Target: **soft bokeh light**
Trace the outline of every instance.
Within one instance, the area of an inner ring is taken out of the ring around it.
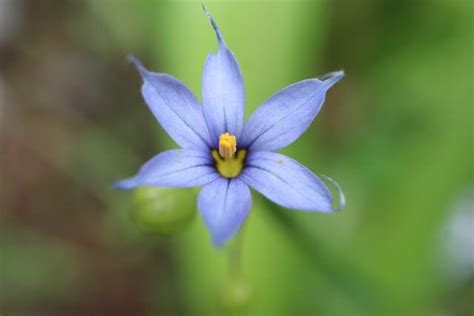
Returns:
[[[305,135],[282,152],[339,182],[347,198],[347,208],[335,214],[303,213],[283,209],[254,194],[254,205],[241,236],[241,253],[230,247],[215,249],[198,213],[171,235],[156,231],[143,232],[143,218],[157,215],[154,208],[145,210],[137,226],[136,216],[140,203],[134,202],[134,193],[114,191],[111,183],[135,172],[142,162],[163,150],[176,147],[153,118],[140,95],[141,78],[125,57],[133,52],[148,68],[178,77],[200,97],[202,68],[206,55],[218,49],[215,37],[199,1],[120,0],[54,1],[0,0],[0,315],[138,315],[340,315],[473,315],[474,281],[473,273],[453,273],[463,253],[472,260],[472,243],[464,243],[473,234],[472,215],[463,216],[456,205],[460,199],[472,210],[472,199],[459,198],[474,184],[472,160],[473,78],[473,3],[464,0],[388,1],[367,0],[361,1],[205,1],[241,65],[247,96],[246,118],[266,98],[290,83],[344,68],[347,76],[329,91],[324,107]],[[197,191],[191,188],[178,197],[193,207]],[[233,275],[236,263],[241,274]]]

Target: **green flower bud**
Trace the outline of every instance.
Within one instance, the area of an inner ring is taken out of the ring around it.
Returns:
[[[251,298],[251,289],[247,282],[243,278],[239,276],[234,276],[225,284],[221,291],[221,305],[223,309],[229,312],[240,312],[244,311],[248,308]]]
[[[139,228],[143,231],[149,233],[155,233],[169,235],[181,231],[191,223],[196,214],[195,201],[195,194],[192,190],[149,187],[141,187],[133,191],[133,198],[132,217]]]

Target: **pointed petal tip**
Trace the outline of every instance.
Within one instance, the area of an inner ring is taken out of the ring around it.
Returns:
[[[345,76],[345,74],[344,70],[338,70],[340,71],[336,71],[328,73],[319,77],[318,78],[318,79],[323,81],[325,85],[329,88],[331,87]]]
[[[127,56],[128,61],[133,64],[140,73],[143,77],[144,76],[147,70],[146,69],[138,58],[134,55],[131,54]]]
[[[128,190],[132,189],[136,187],[135,179],[134,178],[130,178],[130,179],[121,180],[117,181],[113,184],[113,188],[119,190]]]
[[[198,197],[197,205],[210,236],[213,246],[217,248],[224,246],[236,235],[248,217],[252,202],[251,194],[249,188],[245,183],[238,179],[231,180],[223,178],[219,178],[203,187]]]
[[[342,69],[339,70],[334,72],[333,71],[333,76],[338,78],[338,80],[343,78],[345,75],[345,71]]]
[[[338,194],[339,199],[338,203],[336,207],[332,207],[332,211],[337,212],[341,211],[345,207],[346,203],[346,199],[344,194],[341,188],[337,182],[331,178],[327,176],[323,175],[320,176],[326,179],[335,187]]]
[[[215,248],[220,248],[225,245],[225,240],[220,239],[213,236],[212,239],[212,243]]]
[[[210,16],[210,14],[209,10],[208,10],[206,5],[203,3],[201,5],[203,10],[207,16]]]
[[[217,248],[222,248],[229,244],[230,241],[237,235],[238,231],[237,229],[237,231],[229,235],[230,234],[219,234],[215,235],[211,233],[211,238],[213,246]]]
[[[209,10],[207,8],[205,4],[202,4],[202,7],[210,22],[216,34],[219,44],[224,44],[224,41],[222,35],[218,26]]]

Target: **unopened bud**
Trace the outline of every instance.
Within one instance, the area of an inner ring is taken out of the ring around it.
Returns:
[[[195,193],[189,189],[176,189],[152,187],[142,187],[135,190],[133,194],[133,200],[132,215],[135,222],[141,230],[148,233],[171,234],[181,231],[187,227],[192,221],[196,214],[195,199]]]
[[[238,312],[245,311],[249,306],[251,299],[251,289],[247,282],[243,278],[239,276],[234,276],[225,284],[221,291],[221,305],[223,309],[229,312]]]

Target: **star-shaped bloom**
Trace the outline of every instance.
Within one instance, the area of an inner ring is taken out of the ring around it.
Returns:
[[[221,245],[237,233],[249,214],[252,202],[250,186],[270,200],[286,208],[308,211],[333,212],[332,195],[324,183],[313,173],[295,160],[275,152],[292,143],[306,130],[321,109],[327,91],[344,76],[343,71],[334,72],[319,78],[305,80],[289,85],[266,100],[244,125],[245,96],[244,85],[239,65],[232,51],[227,47],[216,23],[210,14],[206,11],[218,41],[218,51],[208,55],[204,66],[202,82],[202,104],[182,82],[167,74],[155,73],[148,70],[135,58],[131,59],[143,78],[142,94],[147,104],[162,127],[181,148],[162,152],[144,164],[134,177],[117,182],[116,186],[124,190],[144,186],[175,187],[180,188],[202,186],[196,203],[215,245]]]

